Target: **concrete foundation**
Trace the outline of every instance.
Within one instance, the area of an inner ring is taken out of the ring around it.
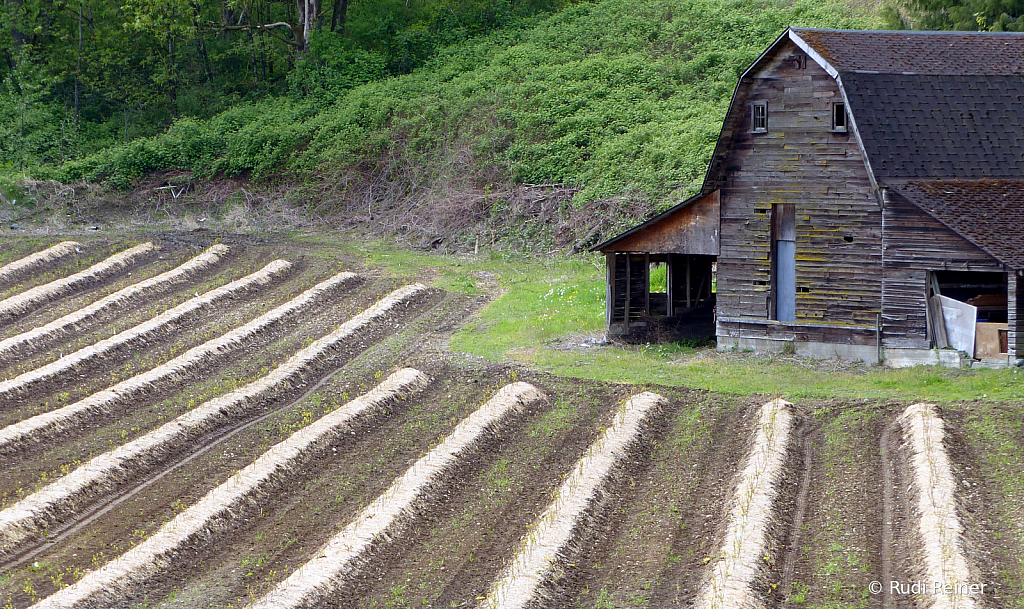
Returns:
[[[718,336],[718,351],[752,351],[756,353],[781,353],[789,350],[797,355],[823,359],[839,359],[872,363],[878,363],[878,348],[873,345],[857,345],[758,338],[743,338]],[[1007,366],[1006,360],[989,359],[977,361],[965,356],[960,352],[949,349],[929,349],[883,348],[882,355],[885,366],[899,368],[923,365],[933,365],[955,368],[995,368]]]
[[[887,366],[895,368],[911,367],[921,365],[935,365],[954,368],[965,368],[970,367],[971,359],[965,356],[960,352],[950,349],[920,349],[884,348],[885,362]]]
[[[857,345],[801,341],[782,340],[761,338],[748,338],[726,337],[718,336],[718,350],[752,351],[756,353],[779,353],[790,350],[798,355],[822,359],[839,359],[872,363],[878,363],[878,349],[872,345]]]

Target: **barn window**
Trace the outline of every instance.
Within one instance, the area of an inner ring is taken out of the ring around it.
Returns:
[[[649,270],[649,289],[650,293],[667,293],[668,273],[667,262],[651,262]]]
[[[837,102],[832,104],[832,113],[831,130],[834,132],[839,132],[843,133],[847,132],[847,119],[845,107],[845,104]]]
[[[751,108],[752,114],[751,131],[755,133],[763,133],[767,131],[767,111],[766,102],[762,101],[752,103]]]

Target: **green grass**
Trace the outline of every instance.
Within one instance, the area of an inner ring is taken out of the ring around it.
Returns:
[[[877,366],[836,366],[840,370],[831,373],[823,363],[790,358],[716,352],[713,347],[697,347],[681,343],[601,346],[564,348],[587,337],[600,338],[604,333],[605,288],[603,260],[597,255],[535,259],[492,252],[473,256],[452,256],[413,252],[378,243],[340,246],[363,257],[369,266],[383,268],[391,274],[431,281],[436,287],[475,294],[486,290],[485,279],[500,288],[500,295],[451,338],[451,349],[496,361],[511,361],[529,364],[556,375],[611,382],[679,386],[744,395],[760,393],[781,395],[790,398],[818,398],[917,399],[943,401],[1024,399],[1024,378],[1018,369],[992,370],[960,370],[927,366],[894,370]]]
[[[998,545],[993,551],[1006,564],[1016,566],[1000,570],[999,577],[1011,589],[1004,593],[1014,598],[1012,607],[1024,607],[1024,550],[1024,533],[1020,525],[1020,507],[1024,501],[1024,454],[1021,450],[1020,439],[1024,433],[1024,406],[1016,404],[998,409],[978,409],[964,407],[966,435],[971,445],[978,448],[978,457],[991,477],[1002,500],[993,503],[993,514],[1000,520],[994,524],[996,529],[1012,537],[1016,543]]]

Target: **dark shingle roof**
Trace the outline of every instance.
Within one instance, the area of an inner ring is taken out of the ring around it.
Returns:
[[[890,185],[893,191],[925,211],[947,226],[999,260],[1015,269],[1024,269],[1024,231],[1020,230],[1024,223],[1024,180],[982,180],[916,180],[895,182]]]
[[[810,46],[838,72],[859,71],[905,74],[992,75],[1024,74],[1024,33],[1006,33],[972,32],[820,30],[816,29],[794,28],[790,30]]]
[[[842,73],[842,79],[852,113],[877,180],[882,181],[888,178],[1024,178],[1024,76],[1011,75],[1001,76],[922,75]]]

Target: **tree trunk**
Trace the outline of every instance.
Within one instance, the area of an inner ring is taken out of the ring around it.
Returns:
[[[79,90],[80,76],[82,68],[82,35],[83,5],[82,0],[79,1],[78,22],[78,36],[77,59],[74,86],[74,121],[76,132],[79,126],[80,104],[80,97]]]
[[[297,38],[296,42],[298,43],[297,52],[298,57],[301,58],[306,49],[306,42],[308,39],[308,33],[306,27],[306,11],[309,0],[296,0],[296,5],[297,21],[298,27],[295,33]]]
[[[296,33],[298,40],[298,46],[297,59],[301,59],[303,54],[307,51],[311,32],[314,25],[314,21],[318,19],[320,0],[296,0],[296,5],[298,16],[298,30]]]
[[[209,84],[214,86],[214,78],[212,66],[205,46],[205,42],[201,34],[200,22],[201,14],[199,3],[194,1],[191,4],[193,12],[193,25],[195,32],[195,40],[196,50],[203,63],[206,77]]]
[[[331,29],[333,32],[337,32],[342,36],[346,35],[346,27],[347,11],[349,0],[334,0],[332,15],[332,25]]]

